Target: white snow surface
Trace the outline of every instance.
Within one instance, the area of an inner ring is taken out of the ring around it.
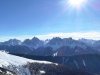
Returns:
[[[42,74],[46,74],[44,73],[46,72],[41,70],[40,73]]]
[[[82,60],[84,67],[86,67],[86,64],[84,59]]]
[[[31,74],[28,68],[26,66],[26,68],[22,66],[27,65],[27,63],[39,63],[50,64],[54,64],[52,62],[44,61],[33,60],[21,57],[9,54],[7,52],[1,51],[0,52],[0,67],[7,69],[17,74],[18,75],[31,75]]]
[[[57,56],[58,54],[58,52],[57,52],[53,54],[53,56]]]
[[[41,63],[48,64],[52,64],[52,62],[44,61],[33,60],[21,57],[9,54],[7,52],[1,51],[0,52],[0,66],[4,65],[7,66],[10,64],[12,64],[18,66],[23,65],[28,63],[26,62],[37,63]]]

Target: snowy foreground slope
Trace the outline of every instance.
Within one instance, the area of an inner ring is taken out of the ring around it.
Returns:
[[[8,70],[9,70],[10,73],[10,71],[14,73],[12,74],[7,74],[10,75],[31,75],[30,71],[28,67],[25,65],[28,65],[28,63],[34,63],[47,64],[54,64],[52,62],[42,61],[40,61],[28,59],[21,57],[9,54],[6,52],[4,52],[0,51],[0,68],[2,68]],[[44,71],[40,71],[40,73],[46,73]],[[1,69],[0,71],[1,73]],[[6,73],[5,75],[7,75]]]
[[[46,61],[40,61],[28,59],[21,57],[9,54],[5,52],[0,51],[0,75],[96,75],[98,74],[94,74],[79,70],[80,71],[71,70],[67,67],[64,66],[66,65],[62,65]],[[83,62],[85,66],[85,62],[83,60]]]

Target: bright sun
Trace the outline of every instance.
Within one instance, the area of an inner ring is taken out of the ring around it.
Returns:
[[[68,0],[68,4],[73,7],[78,8],[78,9],[81,8],[82,5],[86,3],[86,0]]]

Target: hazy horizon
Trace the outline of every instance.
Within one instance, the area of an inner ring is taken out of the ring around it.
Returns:
[[[41,40],[52,39],[54,37],[66,38],[70,38],[71,36],[71,38],[76,40],[84,38],[84,39],[95,40],[100,40],[100,33],[98,32],[76,32],[66,33],[62,33],[58,32],[60,33],[53,33],[38,35],[28,35],[14,36],[6,36],[8,37],[4,36],[0,36],[1,38],[0,37],[0,42],[9,41],[7,40],[13,39],[17,39],[23,41],[26,39],[33,39],[31,38],[36,37],[40,39]]]

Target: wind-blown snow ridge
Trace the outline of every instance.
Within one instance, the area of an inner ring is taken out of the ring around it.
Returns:
[[[33,60],[21,57],[9,54],[7,52],[1,51],[0,52],[0,66],[1,64],[4,65],[8,66],[10,64],[16,65],[17,66],[27,64],[27,62],[35,63],[39,63],[52,64],[52,62],[42,61]]]
[[[17,75],[31,75],[30,71],[28,67],[23,67],[26,65],[28,65],[28,63],[38,63],[42,64],[40,63],[47,64],[54,64],[52,62],[44,61],[33,60],[21,57],[9,54],[7,52],[1,51],[0,52],[0,67],[6,69],[7,69],[13,72]],[[56,64],[55,63],[55,65],[56,65]]]

